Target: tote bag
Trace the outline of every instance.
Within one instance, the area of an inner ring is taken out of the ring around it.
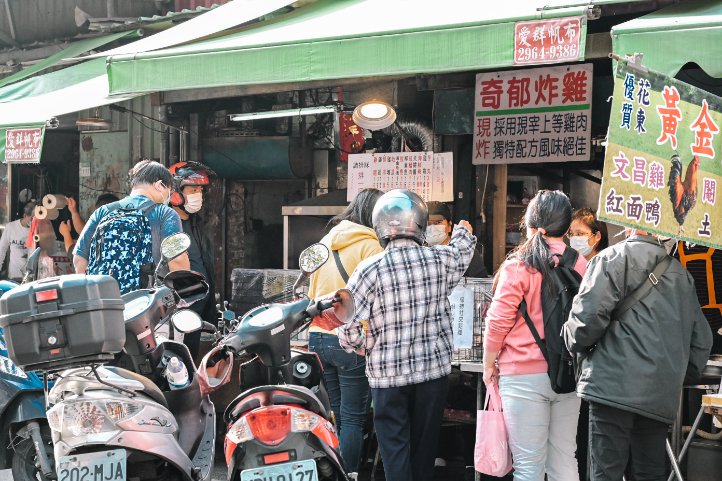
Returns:
[[[475,469],[480,473],[499,477],[504,476],[512,470],[512,461],[510,449],[508,443],[508,436],[501,406],[501,401],[497,384],[487,385],[487,390],[484,409],[477,411],[477,425],[474,457]]]

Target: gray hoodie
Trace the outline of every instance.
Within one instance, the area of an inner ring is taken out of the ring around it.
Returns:
[[[623,299],[646,281],[657,264],[667,253],[656,237],[640,235],[632,237],[603,251],[591,260],[573,304],[569,319],[563,327],[563,335],[570,352],[585,352],[593,345],[594,349],[582,363],[582,371],[576,392],[585,400],[607,405],[671,424],[675,418],[683,383],[692,381],[699,377],[707,362],[712,344],[711,329],[700,307],[692,277],[675,258],[649,294],[615,320],[611,318],[612,311]]]

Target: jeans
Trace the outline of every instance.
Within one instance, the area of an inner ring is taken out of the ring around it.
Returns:
[[[637,414],[594,402],[589,402],[589,432],[591,440],[590,456],[591,460],[591,481],[621,481],[631,453],[632,473],[636,481],[660,481],[666,479],[665,471],[666,453],[665,442],[668,428],[667,424]]]
[[[553,391],[547,373],[538,374],[510,375],[500,376],[499,388],[509,439],[509,445],[512,453],[515,481],[543,481],[546,472],[549,481],[579,481],[579,476],[577,462],[575,456],[577,427],[581,400],[574,393],[558,394]]]
[[[324,369],[324,378],[332,409],[335,415],[336,427],[339,434],[339,439],[341,454],[347,467],[350,472],[358,472],[363,448],[363,429],[368,412],[369,398],[369,384],[365,373],[366,363],[365,358],[354,353],[347,353],[340,346],[337,336],[323,333],[311,332],[309,339],[309,350],[318,354]]]
[[[418,384],[387,388],[372,388],[374,404],[374,423],[381,453],[386,481],[432,481],[440,427],[448,389],[448,375],[442,378]]]

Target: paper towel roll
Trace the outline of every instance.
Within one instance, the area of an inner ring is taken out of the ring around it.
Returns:
[[[46,194],[43,199],[43,206],[48,209],[61,209],[67,207],[67,199],[65,196],[58,194]]]
[[[35,243],[37,244],[39,242],[40,238],[40,236],[36,234],[33,237]]]
[[[56,209],[48,209],[43,206],[36,206],[34,213],[35,217],[40,220],[53,220],[57,219],[59,215],[59,211]]]

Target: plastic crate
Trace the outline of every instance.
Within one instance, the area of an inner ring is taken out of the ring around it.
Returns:
[[[481,362],[483,358],[483,342],[484,318],[492,298],[492,290],[493,278],[464,278],[461,283],[468,287],[472,287],[474,291],[474,310],[473,333],[472,348],[455,349],[453,353],[452,362]]]

